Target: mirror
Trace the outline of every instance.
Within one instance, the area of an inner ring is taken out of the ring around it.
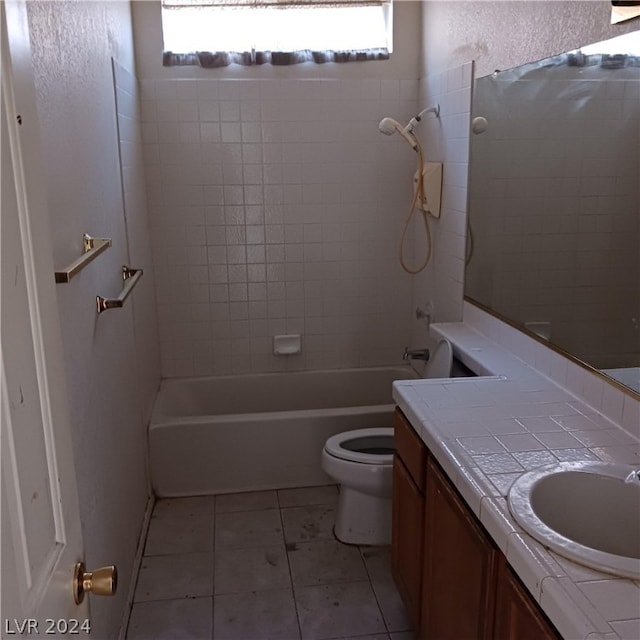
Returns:
[[[583,363],[600,370],[640,395],[640,30],[617,38],[475,80],[473,99],[469,196],[469,228],[465,296],[507,321],[546,340]]]

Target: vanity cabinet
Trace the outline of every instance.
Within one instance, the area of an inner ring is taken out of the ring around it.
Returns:
[[[561,636],[556,631],[543,613],[533,601],[502,555],[499,563],[495,609],[495,629],[494,638],[501,640],[561,640]]]
[[[400,410],[395,413],[393,490],[392,574],[418,636],[422,640],[552,640],[561,638],[509,566],[507,561]]]
[[[394,425],[394,442],[396,451],[393,466],[392,529],[392,573],[399,591],[405,603],[411,621],[415,629],[420,629],[422,569],[424,510],[424,490],[427,450],[423,443],[400,411],[396,411]]]
[[[434,460],[430,458],[427,463],[425,518],[425,536],[423,566],[423,591],[421,624],[419,637],[430,640],[479,640],[492,638],[495,585],[498,556],[498,552],[490,539]]]

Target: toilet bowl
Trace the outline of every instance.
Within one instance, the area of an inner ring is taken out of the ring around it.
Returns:
[[[340,493],[334,530],[335,535],[340,541],[351,544],[368,545],[388,545],[391,541],[391,511],[393,452],[394,452],[393,427],[387,428],[369,428],[344,432],[331,437],[326,442],[322,453],[321,464],[324,471],[340,484]]]
[[[334,530],[336,536],[341,542],[363,545],[387,545],[391,544],[392,510],[391,506],[394,444],[393,440],[394,428],[369,428],[344,432],[331,437],[326,441],[321,458],[321,465],[324,471],[340,484],[340,493]],[[432,351],[429,359],[422,373],[422,378],[447,378],[451,375],[453,352],[451,344],[446,340],[441,340]]]

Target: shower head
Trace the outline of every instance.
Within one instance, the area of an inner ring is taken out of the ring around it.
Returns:
[[[380,131],[386,135],[391,135],[397,130],[401,130],[402,128],[399,122],[394,119],[389,117],[384,117],[380,122],[378,127]]]
[[[394,119],[389,117],[385,117],[380,122],[378,127],[380,132],[384,133],[386,135],[391,135],[397,131],[410,145],[413,149],[417,151],[418,147],[417,141],[399,122]]]

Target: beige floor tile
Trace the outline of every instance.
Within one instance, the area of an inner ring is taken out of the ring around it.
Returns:
[[[390,633],[390,640],[418,640],[417,634],[413,631],[404,631],[402,632],[394,632]]]
[[[213,552],[213,516],[186,516],[186,517],[156,518],[151,520],[144,553],[146,555],[163,555],[180,553]]]
[[[317,640],[387,632],[373,592],[369,582],[357,582],[295,588],[296,602],[303,640]]]
[[[212,597],[204,598],[186,599],[137,603],[133,606],[127,633],[127,640],[206,640],[212,638]]]
[[[266,510],[217,514],[215,528],[215,550],[218,551],[224,548],[248,548],[281,544],[284,540],[280,512],[276,509],[264,509]]]
[[[403,602],[398,592],[391,574],[391,551],[388,546],[382,547],[361,547],[360,550],[380,608],[388,630],[395,632],[411,630],[412,626],[410,622]]]
[[[389,635],[385,633],[383,634],[366,635],[364,636],[360,635],[356,636],[352,636],[340,638],[334,640],[389,640]]]
[[[214,496],[202,496],[200,497],[172,498],[166,498],[157,500],[154,506],[152,518],[174,517],[195,516],[213,516],[215,499]]]
[[[216,499],[215,509],[216,513],[226,513],[278,508],[277,491],[257,491],[252,492],[218,495]]]
[[[333,504],[337,503],[339,495],[338,490],[336,485],[328,485],[324,486],[299,488],[278,490],[278,497],[280,508],[328,504]]]
[[[335,522],[335,508],[331,505],[319,505],[313,506],[287,508],[281,510],[286,543],[306,542],[323,539],[334,539],[333,530]]]
[[[288,553],[294,587],[341,582],[351,582],[367,580],[368,576],[358,548],[342,544],[335,540],[322,540],[309,543],[292,543],[288,545]]]
[[[187,598],[213,595],[213,553],[192,553],[187,554],[148,556],[143,558],[134,597],[134,602]]]
[[[402,631],[408,631],[412,629],[412,625],[408,616],[406,609],[393,580],[389,579],[378,579],[372,580],[372,585],[379,607],[382,612],[384,620],[388,630],[393,632]]]
[[[335,485],[201,497],[158,500],[154,509],[135,595],[127,639],[135,640],[300,640],[300,629],[304,640],[415,640],[403,605],[390,575],[390,549],[386,547],[356,547],[339,543],[333,535],[338,490]]]
[[[214,596],[214,639],[219,640],[298,640],[300,637],[293,595],[290,589],[276,590]]]
[[[291,588],[291,580],[289,572],[289,566],[284,544],[274,546],[244,549],[223,549],[215,553],[215,594],[241,593],[251,591],[258,591],[283,588]]]
[[[369,576],[372,580],[377,579],[391,579],[391,549],[387,546],[373,547],[365,546],[360,548],[361,553]]]

